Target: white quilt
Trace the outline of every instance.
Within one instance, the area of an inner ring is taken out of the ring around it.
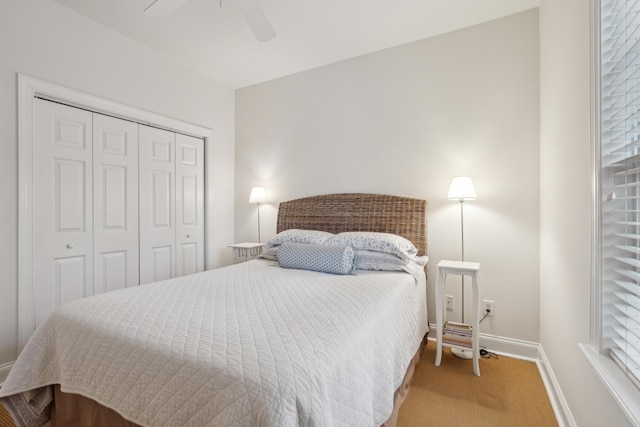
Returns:
[[[379,426],[391,415],[393,394],[427,330],[425,282],[417,283],[411,275],[400,272],[363,272],[348,276],[279,268],[269,261],[258,260],[198,274],[103,294],[66,304],[53,314],[34,334],[15,364],[0,393],[4,397],[51,384],[60,383],[62,391],[81,394],[112,408],[134,423],[150,426]]]

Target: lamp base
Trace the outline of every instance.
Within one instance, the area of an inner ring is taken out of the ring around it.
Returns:
[[[468,360],[473,358],[473,354],[472,350],[456,348],[451,348],[451,353],[456,357],[462,359],[466,359]]]

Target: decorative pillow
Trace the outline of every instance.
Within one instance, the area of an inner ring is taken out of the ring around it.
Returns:
[[[410,260],[417,255],[418,251],[414,245],[409,240],[397,235],[388,233],[366,232],[344,232],[333,236],[326,241],[326,245],[350,246],[356,250],[365,250],[381,252],[395,255],[404,260]]]
[[[267,242],[266,247],[269,248],[281,245],[286,242],[313,244],[322,244],[326,242],[326,240],[335,235],[328,232],[313,230],[289,229],[290,230],[285,230],[279,233],[273,238]]]
[[[343,275],[353,273],[354,267],[355,254],[352,248],[347,246],[332,246],[312,244],[285,242],[279,248],[277,254],[277,259],[281,267],[286,268],[309,270]]]

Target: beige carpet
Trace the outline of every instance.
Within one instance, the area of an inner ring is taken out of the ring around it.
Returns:
[[[448,426],[452,427],[513,426],[558,426],[556,419],[537,367],[535,363],[504,357],[480,360],[480,378],[473,375],[472,361],[459,359],[452,356],[449,349],[444,349],[441,366],[435,368],[435,342],[430,340],[417,367],[409,393],[400,410],[397,427],[436,427]]]

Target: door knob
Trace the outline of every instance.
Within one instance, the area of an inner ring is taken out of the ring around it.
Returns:
[[[71,249],[75,246],[71,243],[69,243],[65,246],[69,249]]]
[[[188,234],[187,233],[186,238],[190,238],[191,236],[192,235]]]

